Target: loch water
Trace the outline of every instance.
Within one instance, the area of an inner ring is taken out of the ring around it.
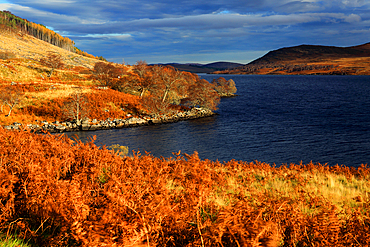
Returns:
[[[361,164],[370,164],[370,76],[296,76],[242,75],[220,75],[225,78],[234,80],[238,90],[237,97],[222,99],[217,111],[218,115],[210,117],[167,124],[88,132],[75,132],[67,133],[68,137],[76,135],[83,141],[94,135],[96,136],[95,144],[109,146],[115,144],[128,146],[130,150],[141,151],[146,151],[157,157],[170,157],[174,151],[191,154],[197,151],[201,159],[206,159],[223,161],[234,160],[252,161],[256,160],[278,165],[283,164],[317,162],[332,165],[338,164],[357,167]],[[203,74],[199,76],[209,81],[220,76]]]

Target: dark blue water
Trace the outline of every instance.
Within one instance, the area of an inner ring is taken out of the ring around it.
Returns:
[[[233,159],[247,161],[255,160],[278,164],[287,163],[312,162],[328,163],[329,165],[342,164],[353,166],[370,163],[370,76],[271,76],[231,75],[224,78],[234,80],[238,89],[238,97],[222,99],[218,111],[219,115],[207,118],[162,125],[88,132],[78,132],[79,137],[83,140],[89,136],[96,135],[97,139],[95,143],[99,145],[107,145],[118,144],[127,146],[132,150],[148,151],[153,155],[158,157],[162,156],[167,157],[180,150],[190,154],[197,150],[200,158],[213,160],[226,161]],[[207,75],[200,76],[210,81],[219,76]]]

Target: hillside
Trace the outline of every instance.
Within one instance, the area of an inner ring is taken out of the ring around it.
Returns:
[[[20,125],[28,127],[35,131],[63,132],[68,131],[119,128],[142,125],[165,123],[213,115],[221,96],[214,85],[205,80],[201,80],[197,75],[177,70],[172,67],[163,65],[151,66],[141,61],[131,66],[103,61],[76,49],[74,52],[35,37],[20,30],[18,26],[10,26],[2,24],[0,28],[0,125],[10,129],[18,129]],[[216,86],[222,92],[227,85],[224,83]],[[45,29],[44,33],[50,32]]]
[[[75,51],[74,42],[70,39],[68,37],[64,37],[54,31],[47,28],[41,24],[34,23],[20,17],[14,15],[8,11],[0,11],[0,21],[1,29],[17,31],[22,34],[27,34],[56,46],[60,47],[66,50],[74,52]]]
[[[239,67],[227,72],[231,74],[317,74],[360,75],[370,75],[370,43],[361,45],[349,47],[320,46],[314,45],[302,45],[293,47],[283,48],[269,52],[264,56],[253,61],[246,65]],[[223,74],[224,72],[220,71],[215,73]]]
[[[99,60],[80,55],[77,54],[51,44],[31,36],[6,30],[0,30],[0,54],[6,59],[7,57],[37,61],[46,56],[49,52],[53,52],[61,55],[63,61],[66,65],[73,66],[81,66],[89,68],[93,68],[94,64],[99,61]]]

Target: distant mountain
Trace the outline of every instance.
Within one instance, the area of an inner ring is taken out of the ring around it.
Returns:
[[[176,63],[160,64],[163,65],[169,65],[174,67],[182,71],[185,71],[195,73],[211,73],[217,71],[223,71],[233,69],[244,65],[239,63],[225,62],[213,62],[215,63],[204,64],[194,63],[190,63],[182,64]]]
[[[246,65],[239,67],[227,72],[233,74],[351,74],[355,75],[360,74],[370,74],[370,42],[362,45],[347,47],[324,46],[314,45],[303,45],[292,47],[283,48],[269,52],[264,56],[253,61]],[[226,73],[224,71],[219,71],[218,74]]]
[[[213,62],[215,63],[211,63],[209,64],[203,65],[203,67],[215,69],[219,69],[226,70],[235,68],[240,66],[243,65],[239,63],[225,62]]]
[[[254,65],[265,64],[271,64],[285,62],[295,62],[299,61],[306,62],[318,62],[328,60],[338,59],[343,58],[366,57],[370,57],[370,42],[364,45],[349,47],[320,46],[310,45],[302,45],[294,47],[286,48],[279,49],[274,51],[271,51],[264,56],[248,64]]]

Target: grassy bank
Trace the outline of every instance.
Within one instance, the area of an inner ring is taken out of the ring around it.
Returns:
[[[122,157],[105,148],[100,148],[91,142],[86,144],[60,136],[38,135],[22,131],[6,131],[0,128],[0,191],[1,205],[0,224],[1,232],[11,234],[17,232],[19,238],[27,240],[31,246],[262,246],[366,246],[370,237],[369,185],[370,169],[365,166],[354,168],[336,166],[330,167],[319,164],[304,164],[275,167],[265,163],[232,161],[223,164],[206,160],[200,160],[197,155],[177,154],[172,158],[156,158],[149,155],[135,154],[131,157]]]
[[[0,246],[3,247],[31,247],[31,245],[29,245],[24,241],[13,236],[8,236],[4,235],[2,238],[0,235]]]

